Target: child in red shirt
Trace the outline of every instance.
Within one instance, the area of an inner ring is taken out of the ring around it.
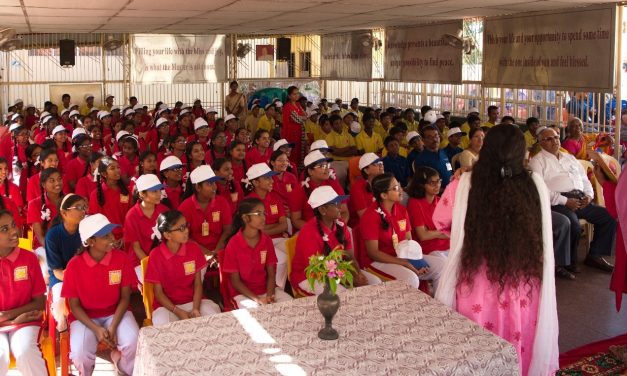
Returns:
[[[254,136],[254,145],[251,149],[247,151],[246,156],[246,162],[249,167],[255,164],[262,163],[269,164],[271,155],[273,150],[270,147],[270,134],[265,130],[261,129],[257,130]]]
[[[70,357],[81,375],[90,375],[93,370],[98,343],[103,342],[112,350],[111,357],[121,371],[130,375],[133,371],[139,329],[132,313],[128,310],[132,286],[136,284],[136,277],[131,264],[125,253],[114,248],[114,237],[111,231],[118,225],[112,225],[103,214],[93,214],[82,220],[79,225],[80,239],[87,247],[70,260],[64,274],[64,281],[61,295],[68,300],[71,313],[69,317],[71,350]]]
[[[235,215],[232,228],[224,255],[224,262],[221,266],[223,272],[229,275],[229,280],[233,290],[233,299],[240,308],[254,308],[260,305],[269,304],[276,302],[291,301],[291,297],[280,289],[276,289],[275,268],[277,261],[273,244],[271,238],[263,233],[265,226],[265,207],[261,200],[254,198],[247,198],[241,202]]]
[[[198,245],[194,242],[189,240],[189,231],[187,221],[181,212],[174,210],[162,213],[157,220],[156,227],[160,238],[155,242],[155,246],[150,253],[147,273],[145,277],[146,281],[153,284],[155,298],[153,302],[153,310],[152,321],[154,326],[164,325],[170,322],[220,313],[220,309],[213,301],[203,298],[203,288],[202,279],[203,269],[207,267],[207,262],[203,253]]]
[[[40,172],[48,168],[53,168],[57,169],[59,161],[56,151],[53,149],[45,149],[41,151],[38,159],[40,168]],[[40,184],[40,173],[36,173],[28,179],[27,189],[26,196],[26,201],[29,202],[34,199],[41,195]]]
[[[73,154],[73,158],[67,163],[67,170],[64,176],[64,190],[67,192],[74,192],[79,178],[86,175],[89,170],[89,160],[92,150],[92,145],[90,137],[85,134],[80,134],[74,138],[73,142],[75,150]]]
[[[222,178],[216,182],[217,191],[217,195],[221,196],[229,203],[232,213],[236,212],[238,204],[244,199],[244,193],[241,184],[236,184],[233,175],[232,163],[228,160],[224,158],[218,158],[212,162],[212,169],[215,171],[216,175]]]
[[[96,152],[91,152],[89,160],[89,168],[85,175],[81,177],[77,180],[76,186],[74,192],[75,193],[87,199],[90,198],[92,192],[96,190],[96,179],[94,173],[97,169],[103,154]]]
[[[62,176],[59,170],[55,168],[48,168],[41,171],[40,190],[40,196],[30,201],[28,205],[27,220],[27,224],[31,226],[34,236],[33,247],[39,256],[38,248],[43,248],[45,241],[45,235],[49,225],[58,213],[57,209],[63,196],[62,189],[63,185]]]
[[[139,163],[139,144],[137,138],[134,136],[123,136],[118,143],[122,150],[122,155],[117,158],[121,173],[121,178],[123,183],[128,186],[131,178],[137,175]]]

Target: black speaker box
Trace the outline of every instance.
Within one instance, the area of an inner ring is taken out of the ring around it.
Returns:
[[[277,60],[282,61],[286,61],[290,60],[291,52],[291,39],[289,38],[278,38],[277,41]]]
[[[63,39],[65,40],[59,40],[60,60],[60,66],[75,66],[75,41],[73,40]]]

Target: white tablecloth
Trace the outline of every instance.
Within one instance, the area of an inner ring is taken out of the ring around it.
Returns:
[[[423,293],[400,282],[393,281],[382,285],[357,288],[340,294],[341,306],[333,322],[340,335],[337,341],[323,341],[316,336],[323,323],[323,319],[317,307],[315,297],[298,299],[291,302],[270,305],[251,310],[239,310],[212,316],[176,322],[165,326],[143,328],[140,333],[134,375],[219,375],[223,376],[240,375],[440,375],[444,376],[463,375],[519,375],[516,350],[507,342],[446,307]]]

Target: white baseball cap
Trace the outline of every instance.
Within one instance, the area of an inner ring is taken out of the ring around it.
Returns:
[[[259,108],[259,105],[256,103],[255,103],[250,107],[250,111],[254,110],[255,108]]]
[[[44,117],[43,117],[41,121],[41,124],[45,124],[49,122],[49,121],[53,119],[53,117],[49,115],[48,115]]]
[[[467,135],[466,134],[464,131],[463,133],[459,127],[452,127],[454,128],[450,128],[447,133],[447,137],[450,137],[457,134],[461,134],[463,136]]]
[[[168,125],[168,119],[164,118],[159,118],[156,122],[156,127],[158,128],[164,124]]]
[[[284,105],[283,104],[281,101],[278,101],[274,103],[275,107],[280,108]]]
[[[94,98],[94,95],[89,93],[88,93],[84,95],[84,99],[85,101],[89,98]]]
[[[19,113],[16,113],[11,116],[11,120],[15,120],[23,116]]]
[[[138,103],[139,104],[136,104],[133,108],[134,111],[143,110],[144,110],[144,106],[142,104]]]
[[[49,116],[50,114],[49,112],[45,111],[44,111],[39,115],[40,117],[41,118],[42,118],[46,116]]]
[[[162,108],[157,111],[156,114],[157,117],[161,116],[162,113],[170,111],[170,109],[166,107],[167,108]]]
[[[61,112],[61,116],[62,116],[67,113],[71,111],[68,109],[63,109]]]
[[[182,116],[187,114],[191,112],[186,108],[185,108],[181,110],[178,115],[179,119]]]
[[[435,111],[429,110],[424,116],[424,120],[429,122],[430,124],[434,124],[437,120],[437,115]]]
[[[67,132],[67,129],[62,125],[58,125],[53,129],[52,134],[53,135],[54,135],[60,132]]]
[[[359,169],[361,170],[375,163],[381,162],[383,160],[379,156],[374,153],[366,153],[360,157],[359,162]]]
[[[440,114],[437,114],[436,118],[438,119],[436,120],[445,119],[444,115],[443,115],[439,113]]]
[[[109,98],[115,98],[115,96],[111,94],[106,94],[105,99],[106,100]]]
[[[331,106],[330,111],[331,112],[340,111],[340,109],[338,105],[335,104]]]
[[[178,157],[174,156],[169,156],[165,158],[161,161],[160,168],[160,172],[165,171],[171,169],[175,169],[184,167],[182,162]]]
[[[269,103],[265,105],[264,108],[266,111],[271,107],[275,105],[274,103]]]
[[[71,109],[75,107],[77,108],[80,106],[77,104],[69,104],[68,108]]]
[[[12,132],[18,129],[23,127],[23,125],[19,123],[12,123],[9,128],[9,132]]]
[[[292,148],[296,145],[294,143],[290,143],[285,139],[281,139],[277,141],[276,141],[273,146],[273,151],[277,151],[280,148],[284,146],[288,146],[291,148]]]
[[[100,109],[96,107],[92,107],[89,112],[91,113],[94,112],[99,112],[100,110]]]
[[[69,117],[76,116],[80,115],[80,112],[76,110],[71,110],[69,116]]]
[[[319,150],[326,152],[331,150],[325,140],[317,140],[312,143],[310,147],[310,151]]]
[[[205,119],[201,118],[197,118],[194,122],[194,130],[198,130],[202,128],[208,128],[209,126],[209,125]],[[165,120],[164,118],[163,120]]]
[[[149,191],[157,191],[163,189],[163,185],[155,174],[146,174],[141,176],[136,180],[135,184],[138,192]]]
[[[215,175],[215,174],[211,167],[207,165],[201,165],[192,171],[189,177],[192,184],[196,184],[204,182],[214,182],[223,179],[220,177]]]
[[[216,109],[212,107],[207,110],[207,114],[212,113],[218,114],[216,113],[218,113]]]
[[[32,104],[29,104],[25,106],[25,109],[33,108],[36,109],[36,106]]]
[[[331,203],[338,203],[346,200],[350,197],[347,195],[338,195],[336,191],[330,186],[321,186],[314,189],[310,195],[308,200],[308,204],[314,209],[323,205]]]
[[[225,123],[229,121],[234,119],[237,120],[238,118],[238,117],[232,114],[229,114],[225,117],[224,121]]]
[[[72,133],[71,138],[73,139],[77,137],[78,135],[83,134],[87,135],[87,133],[85,129],[83,128],[75,128]]]
[[[126,131],[122,130],[123,131],[119,131],[116,135],[116,142],[118,142],[120,141],[122,137],[129,136],[130,136],[130,133]]]
[[[111,111],[111,112],[116,111],[120,111],[120,106],[114,105],[116,106],[112,106]]]
[[[400,258],[414,260],[419,260],[423,258],[423,254],[422,249],[420,245],[417,241],[413,240],[404,240],[399,243],[396,249],[397,256]]]
[[[111,224],[107,218],[102,214],[94,214],[84,218],[79,224],[79,232],[82,242],[85,243],[89,239],[93,237],[101,237],[106,235],[112,232],[114,228],[119,227],[119,225]]]
[[[355,121],[351,123],[350,128],[351,132],[356,133],[360,133],[361,131],[361,126],[359,122]]]
[[[246,173],[246,178],[250,181],[262,177],[271,177],[279,173],[272,171],[266,163],[259,163],[255,164],[248,169]]]
[[[474,107],[473,107],[469,109],[468,114],[475,113],[479,114],[479,112],[478,108]]]
[[[98,118],[102,120],[103,118],[107,116],[111,116],[111,113],[107,111],[100,111],[97,116]]]
[[[20,103],[23,103],[23,100],[18,98],[18,100],[17,98],[14,102],[14,105],[16,105]]]
[[[124,116],[126,117],[130,115],[132,115],[136,112],[131,108],[127,108],[124,112]]]
[[[320,150],[315,150],[313,151],[312,151],[308,154],[307,155],[304,160],[304,164],[307,168],[308,167],[318,162],[323,161],[332,161],[332,159],[325,156],[324,156]]]
[[[420,135],[419,133],[415,131],[410,131],[406,136],[406,140],[409,144],[414,138],[419,137],[420,137]]]

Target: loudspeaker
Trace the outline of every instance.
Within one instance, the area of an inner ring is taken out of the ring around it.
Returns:
[[[69,40],[65,39],[63,40],[59,40],[60,60],[60,66],[75,66],[75,40]]]
[[[291,39],[289,38],[278,38],[277,41],[277,60],[282,61],[286,61],[290,60],[291,52]]]

